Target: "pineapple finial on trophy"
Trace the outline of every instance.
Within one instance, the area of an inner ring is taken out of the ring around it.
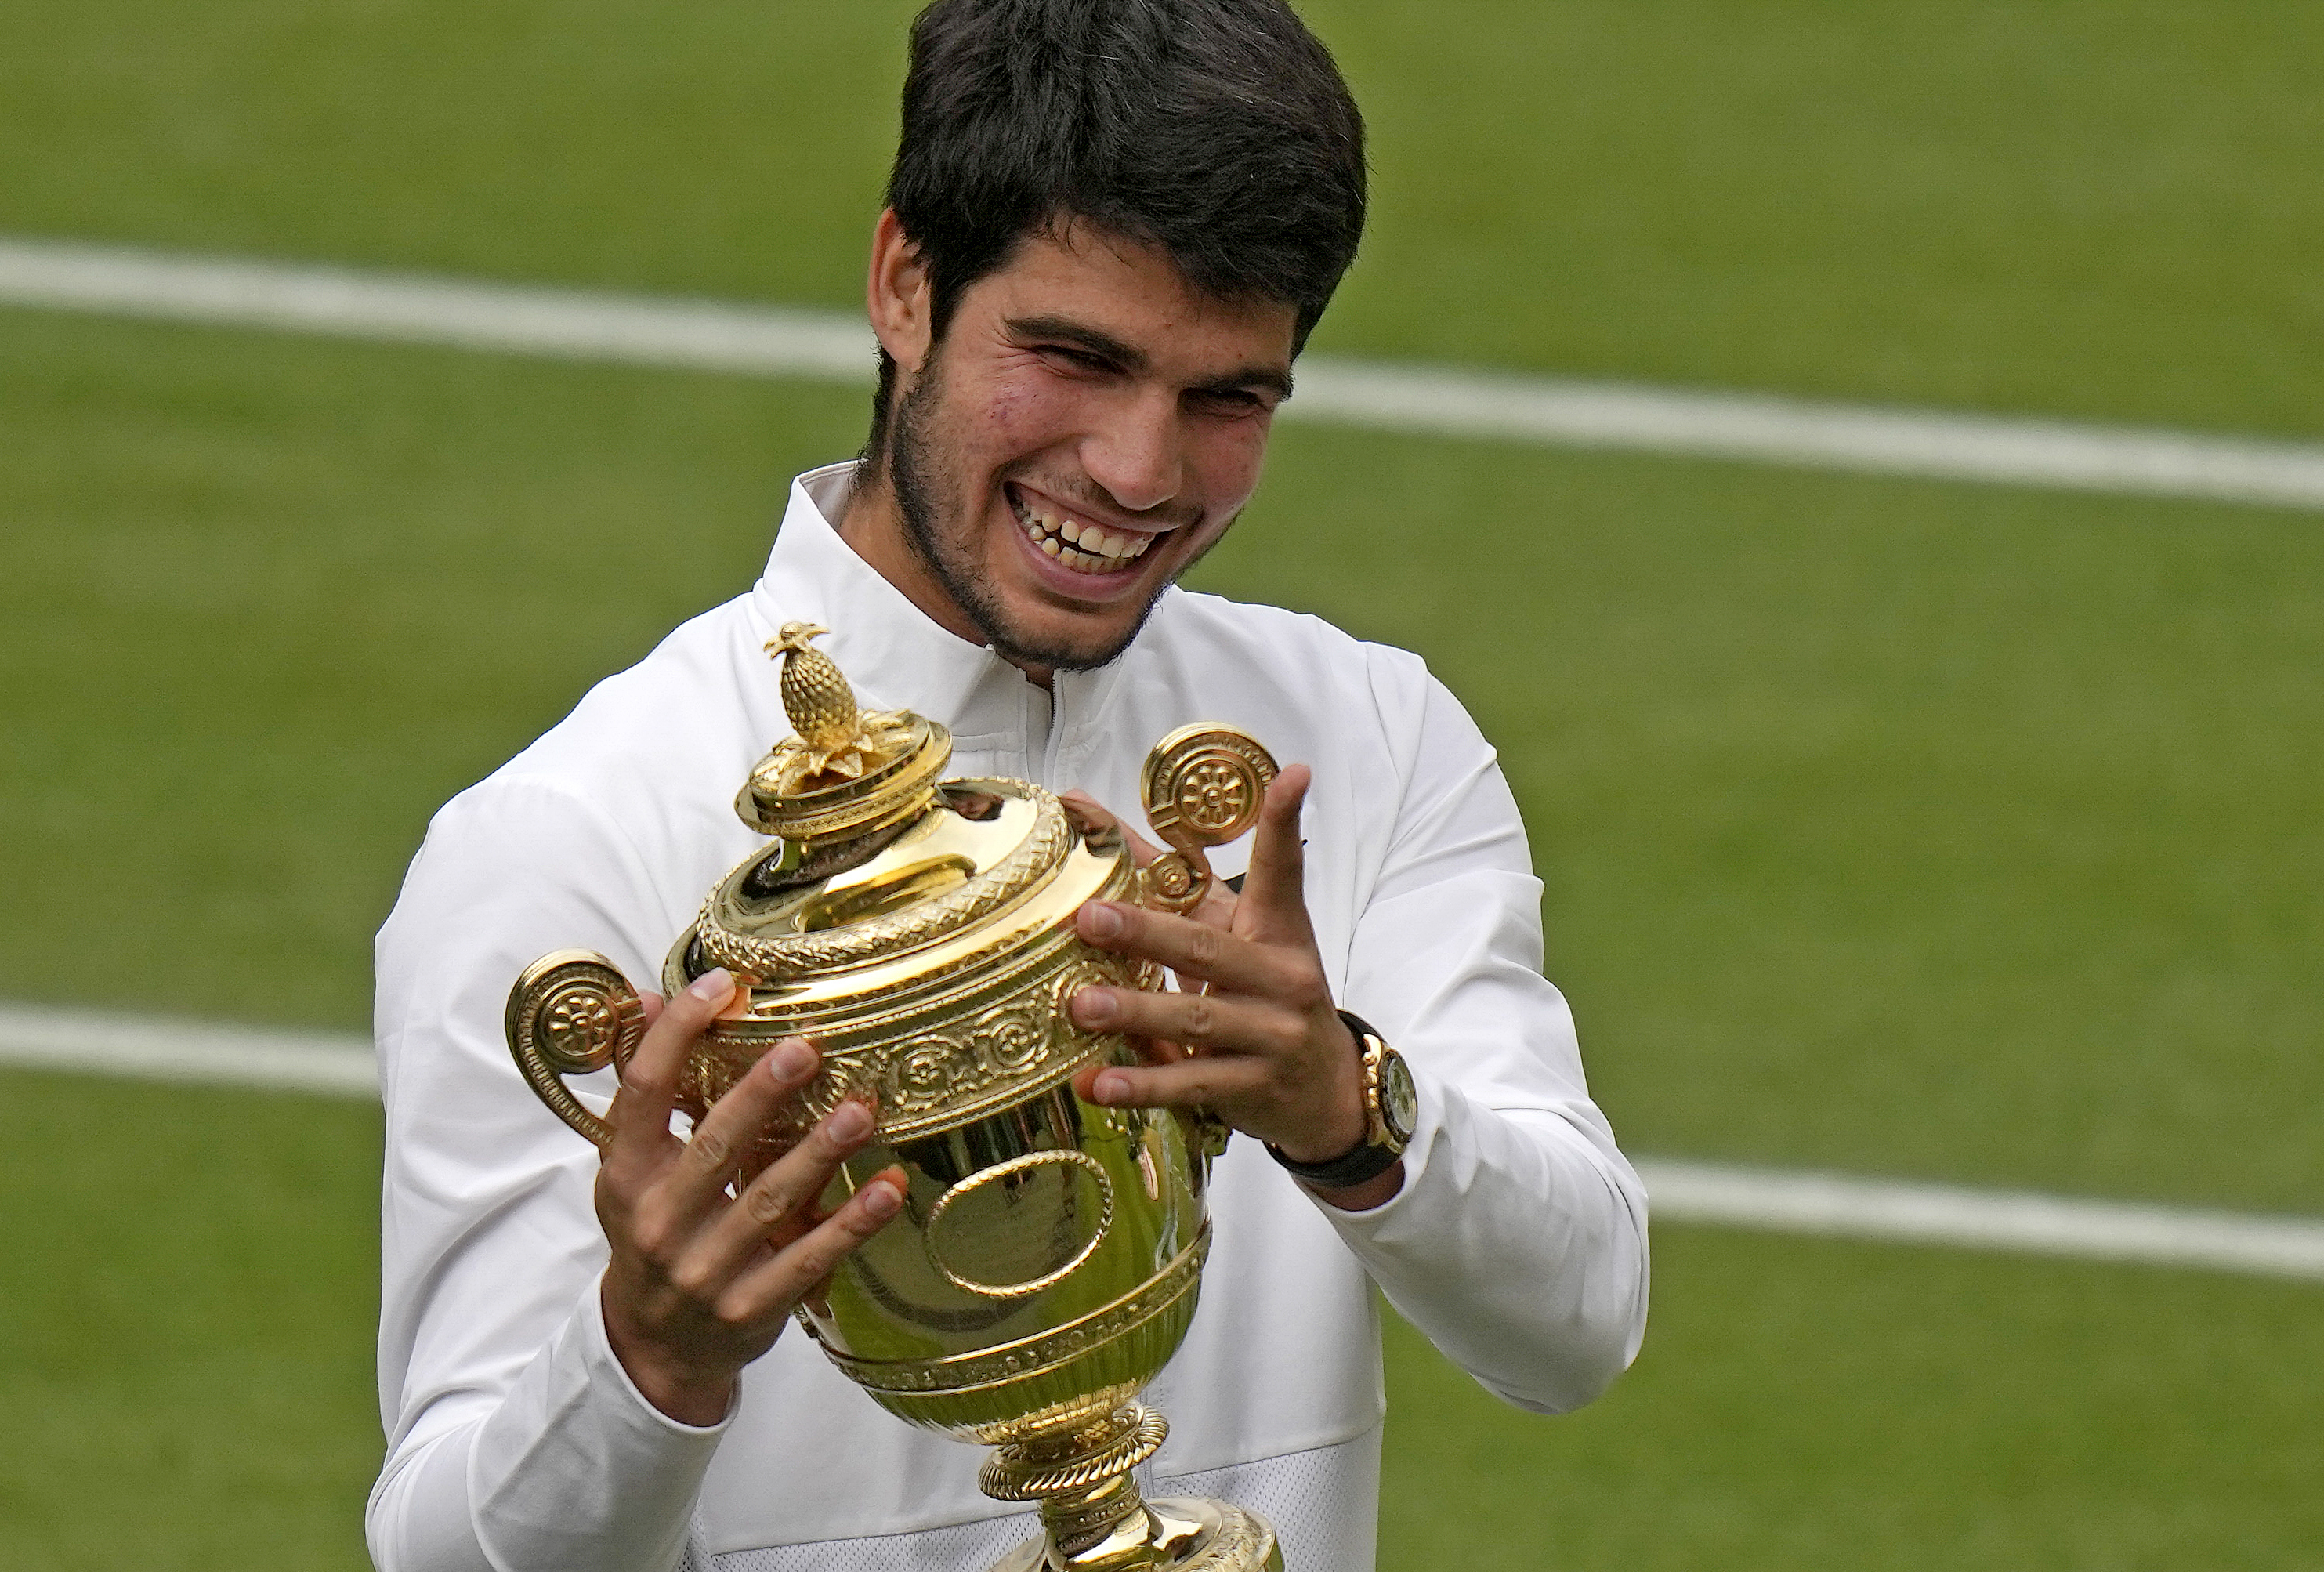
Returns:
[[[849,681],[831,657],[811,643],[829,630],[813,622],[788,621],[763,649],[782,663],[778,687],[793,735],[780,740],[753,770],[735,804],[743,822],[765,833],[807,843],[847,838],[901,822],[926,806],[950,755],[950,733],[910,711],[862,709]]]
[[[783,658],[779,685],[783,705],[796,734],[808,747],[827,752],[840,748],[857,737],[861,717],[852,688],[833,661],[809,642],[829,632],[821,624],[796,621],[784,624],[776,638],[765,644],[767,653]]]
[[[809,642],[830,630],[811,622],[788,622],[765,647],[767,652],[782,660],[779,690],[786,713],[800,746],[789,763],[792,787],[819,776],[853,781],[896,755],[896,717],[860,709],[852,687],[835,662]]]

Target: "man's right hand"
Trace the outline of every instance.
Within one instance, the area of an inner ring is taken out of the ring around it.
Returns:
[[[906,1184],[899,1168],[879,1174],[826,1218],[816,1206],[841,1162],[870,1139],[875,1116],[865,1101],[845,1100],[796,1147],[731,1196],[739,1156],[763,1134],[779,1105],[815,1076],[820,1058],[804,1039],[784,1039],[753,1066],[681,1141],[669,1129],[675,1094],[687,1051],[733,997],[734,985],[724,970],[707,974],[664,1004],[646,995],[650,1024],[624,1073],[608,1118],[614,1133],[595,1187],[595,1205],[612,1250],[600,1292],[610,1345],[641,1393],[660,1411],[682,1423],[709,1427],[726,1416],[741,1370],[773,1345],[796,1302],[816,1290],[846,1255],[894,1217]]]

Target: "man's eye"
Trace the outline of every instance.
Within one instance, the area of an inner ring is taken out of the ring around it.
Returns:
[[[1041,346],[1038,352],[1047,357],[1065,363],[1071,368],[1083,371],[1100,372],[1111,369],[1109,363],[1087,352],[1066,347],[1065,346]]]
[[[1210,412],[1224,415],[1239,415],[1263,412],[1271,406],[1257,393],[1242,390],[1206,390],[1194,394],[1194,402]]]

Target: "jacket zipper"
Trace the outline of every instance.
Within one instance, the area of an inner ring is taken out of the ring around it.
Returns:
[[[1059,781],[1062,744],[1066,726],[1066,718],[1063,689],[1069,673],[1060,671],[1053,674],[1051,686],[1047,696],[1050,709],[1049,725],[1040,768],[1040,784],[1053,791],[1063,790]]]

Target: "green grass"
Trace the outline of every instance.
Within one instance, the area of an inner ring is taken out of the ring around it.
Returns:
[[[378,1111],[356,1103],[12,1074],[0,1075],[0,1177],[10,1200],[0,1215],[0,1567],[12,1572],[241,1572],[254,1567],[311,1572],[364,1566],[360,1512],[381,1455],[370,1336],[375,1312]]]
[[[2313,1048],[2324,1032],[2310,964],[2324,921],[2319,672],[2324,671],[2324,540],[2306,519],[2259,513],[1378,439],[1297,430],[1280,437],[1268,498],[1205,568],[1213,580],[1425,652],[1501,747],[1549,887],[1550,972],[1574,997],[1597,1091],[1635,1147],[2299,1210],[2324,1208],[2314,1157],[2324,1126]]]
[[[2158,0],[1315,0],[1305,9],[1345,63],[1373,126],[1379,208],[1368,251],[1319,345],[1618,375],[2317,434],[2324,422],[2312,367],[2324,317],[2324,192],[2311,176],[2324,101],[2311,89],[2324,12],[2261,0],[2186,6]],[[0,228],[847,305],[861,301],[861,257],[891,143],[908,0],[648,5],[640,0],[374,0],[322,8],[221,0],[190,10],[144,0],[88,0],[0,13]]]
[[[1598,1092],[1632,1149],[2315,1213],[2324,1087],[2315,1065],[2324,541],[2310,516],[1293,430],[1281,433],[1259,504],[1198,578],[1424,651],[1501,745],[1547,881],[1552,973],[1574,997]],[[0,312],[0,526],[11,616],[0,634],[0,996],[359,1030],[374,931],[429,811],[558,718],[586,686],[755,575],[789,474],[856,446],[863,398],[830,389]],[[1371,243],[1318,346],[1659,380],[2313,434],[2324,190],[2311,179],[2319,15],[2289,5],[1775,4],[1314,1],[1373,121],[1379,200]],[[1648,1353],[1604,1404],[1554,1423],[1501,1410],[1397,1332],[1384,1567],[2103,1569],[2303,1566],[2324,1553],[2301,1464],[2324,1317],[2293,1285],[1664,1230]],[[0,12],[0,229],[603,285],[849,304],[891,130],[902,3],[748,6],[224,1],[194,11],[99,0]],[[0,1076],[0,1568],[358,1567],[357,1512],[379,1449],[370,1385],[376,1115],[339,1103]]]
[[[557,720],[592,681],[639,658],[673,624],[754,579],[790,473],[857,442],[858,400],[822,392],[494,361],[21,315],[0,316],[0,422],[14,448],[0,473],[0,528],[10,536],[15,620],[0,650],[13,745],[0,758],[0,858],[13,872],[0,936],[0,996],[117,1001],[166,1012],[359,1028],[368,1022],[370,941],[434,808]],[[166,918],[171,941],[143,946],[134,979],[85,935],[119,920],[124,897]]]
[[[2286,1373],[2324,1355],[2313,1289],[2142,1271],[1658,1228],[1655,1322],[1641,1364],[1595,1407],[1550,1424],[1487,1402],[1411,1330],[1394,1325],[1380,1564],[1386,1568],[1460,1567],[1476,1572],[1696,1572],[1704,1567],[1886,1572],[2168,1572],[2188,1567],[2277,1572],[2317,1564],[2324,1512],[2309,1482],[2314,1387]]]

